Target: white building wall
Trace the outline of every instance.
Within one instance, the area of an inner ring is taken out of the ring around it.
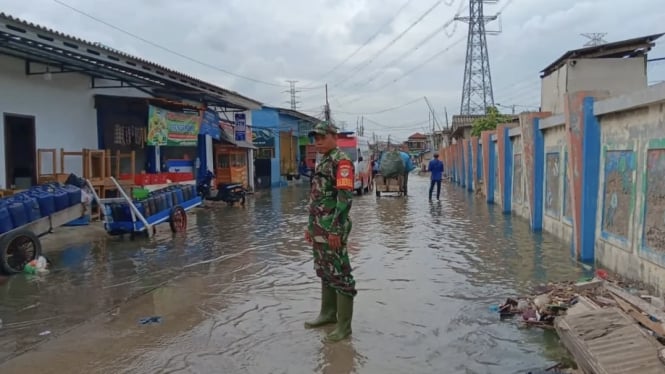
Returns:
[[[98,149],[97,119],[94,104],[94,94],[99,93],[128,96],[145,97],[149,95],[134,89],[107,89],[95,91],[90,88],[91,77],[76,73],[52,74],[49,81],[42,75],[25,75],[25,60],[0,55],[0,114],[14,114],[35,117],[36,148],[53,148],[58,149],[62,148],[68,151],[77,151],[85,148]],[[80,157],[70,157],[65,159],[65,171],[82,175],[82,162]],[[0,153],[0,187],[6,186],[5,157],[4,149]],[[45,164],[42,168],[42,173],[51,173],[52,160],[43,159]],[[4,148],[4,121],[2,119],[0,135],[0,147]],[[61,166],[58,155],[56,162],[59,171]]]

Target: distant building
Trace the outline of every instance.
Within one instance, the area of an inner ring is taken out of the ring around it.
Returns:
[[[428,147],[428,136],[417,132],[408,137],[408,139],[406,143],[410,153],[412,153],[425,151]]]
[[[564,101],[566,93],[589,90],[607,91],[611,95],[618,95],[646,89],[648,84],[646,67],[647,61],[647,52],[654,46],[653,42],[664,34],[656,34],[610,43],[568,51],[541,71],[541,111],[550,112],[556,115],[564,113]]]

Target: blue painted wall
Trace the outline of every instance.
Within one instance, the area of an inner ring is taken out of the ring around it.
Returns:
[[[274,156],[271,160],[271,187],[281,187],[281,177],[280,164],[279,160],[281,159],[280,150],[279,123],[279,115],[276,109],[270,108],[263,108],[261,109],[252,111],[252,124],[253,128],[268,129],[272,130],[274,138]]]
[[[285,114],[280,114],[276,108],[265,107],[261,109],[252,111],[252,124],[254,128],[269,129],[273,131],[274,141],[274,157],[271,161],[271,187],[281,187],[287,185],[285,178],[282,177],[281,162],[282,155],[280,151],[281,143],[279,132],[285,132],[292,131],[294,136],[294,145],[296,148],[296,160],[300,162],[300,153],[298,150],[298,138],[299,130],[305,130],[303,125],[299,127],[299,119]]]

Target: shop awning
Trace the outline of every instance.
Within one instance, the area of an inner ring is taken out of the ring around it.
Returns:
[[[258,149],[252,143],[245,141],[239,141],[235,140],[235,137],[232,129],[229,125],[223,126],[220,126],[221,130],[221,140],[241,148],[254,149]]]
[[[26,60],[25,75],[37,75],[71,73],[85,74],[91,78],[91,89],[118,88],[134,88],[155,97],[191,100],[232,111],[257,109],[261,108],[261,103],[255,100],[179,72],[111,48],[100,43],[89,42],[69,35],[4,14],[0,12],[0,54],[20,58]]]
[[[236,141],[236,146],[238,146],[240,148],[255,149],[259,149],[256,147],[252,144],[246,141]]]

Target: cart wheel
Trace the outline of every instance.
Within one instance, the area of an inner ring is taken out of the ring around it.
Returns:
[[[171,210],[170,214],[170,218],[169,222],[172,233],[177,233],[186,231],[187,227],[187,215],[185,210],[180,206],[174,206]]]
[[[31,261],[37,259],[41,254],[41,243],[38,237],[30,231],[26,230],[18,230],[8,234],[0,238],[0,265],[3,271],[8,274],[14,274],[21,273],[26,265]]]

